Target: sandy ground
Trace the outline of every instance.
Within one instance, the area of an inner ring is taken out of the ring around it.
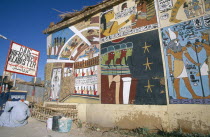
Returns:
[[[46,123],[44,122],[39,121],[33,118],[29,118],[28,123],[28,124],[22,127],[11,128],[7,127],[0,127],[0,137],[122,137],[122,135],[113,132],[109,132],[99,129],[93,130],[89,127],[87,125],[83,125],[82,128],[78,128],[76,124],[74,122],[72,125],[70,132],[66,133],[61,133],[50,130],[46,128]]]

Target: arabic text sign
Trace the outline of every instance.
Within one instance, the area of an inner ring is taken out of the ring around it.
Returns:
[[[12,42],[10,48],[7,59],[7,62],[5,67],[5,71],[7,71],[11,72],[35,77],[37,72],[38,65],[38,61],[40,53],[40,52],[22,45],[18,44],[19,43]]]

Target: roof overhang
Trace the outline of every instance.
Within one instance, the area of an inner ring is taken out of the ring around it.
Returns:
[[[58,22],[57,24],[53,25],[50,27],[49,27],[42,32],[45,34],[50,34],[54,32],[58,31],[65,28],[77,23],[78,22],[86,18],[103,11],[103,10],[108,9],[122,2],[127,1],[125,0],[105,0],[107,1],[103,1],[103,2],[98,4],[94,6],[90,6],[85,8],[84,10],[77,12],[78,13],[68,19],[64,21]],[[66,16],[68,16],[67,13]]]

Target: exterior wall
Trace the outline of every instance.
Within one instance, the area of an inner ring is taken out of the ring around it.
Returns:
[[[130,129],[139,128],[139,127],[143,128],[143,127],[151,129],[151,131],[157,131],[158,128],[165,131],[172,131],[181,129],[184,132],[190,132],[205,133],[205,134],[209,133],[210,127],[210,120],[209,116],[210,105],[199,105],[175,104],[164,106],[166,105],[122,105],[100,104],[82,104],[87,106],[86,111],[86,116],[87,122],[95,124],[99,126],[106,127],[115,127],[117,126],[121,128]],[[79,110],[79,114],[80,112],[82,110]]]
[[[58,69],[61,68],[61,76],[60,78],[62,86],[54,92],[61,98],[65,98],[56,92],[63,93],[71,96],[64,102],[69,103],[80,103],[78,108],[81,120],[107,127],[112,127],[117,126],[123,128],[147,127],[151,129],[159,128],[169,131],[175,130],[180,128],[186,132],[198,132],[207,133],[210,129],[210,120],[208,116],[209,112],[210,96],[209,62],[210,48],[209,39],[210,34],[209,13],[210,9],[209,2],[205,0],[154,0],[133,1],[129,0],[118,4],[113,7],[91,17],[90,20],[96,17],[101,21],[91,24],[87,19],[67,28],[53,33],[48,36],[48,65],[49,70],[47,77],[51,84],[51,88],[48,92],[53,93],[53,79]],[[98,28],[94,31],[95,35],[100,36],[100,43],[92,44],[91,38],[96,37],[92,34],[88,39],[87,30],[88,27]],[[84,42],[77,34],[75,30],[82,32],[85,30],[82,34],[88,41]],[[60,36],[64,36],[66,41],[61,46],[57,45]],[[94,54],[92,52],[95,48],[101,52]],[[54,38],[54,46],[52,41]],[[93,70],[97,70],[93,74]],[[69,77],[69,80],[64,78]]]
[[[91,104],[87,105],[87,122],[89,122],[97,124],[104,127],[113,127],[117,126],[121,128],[130,129],[136,128],[139,127],[147,127],[153,129],[157,127],[161,128],[162,125],[165,129],[168,125],[167,112],[167,106],[153,106],[143,105],[145,106],[138,105],[140,106],[134,105],[110,105],[112,104],[107,105],[103,104],[103,105],[102,105]]]
[[[210,106],[206,105],[194,104],[195,105],[183,104],[159,105],[128,105],[96,104],[91,104],[69,103],[45,102],[44,105],[47,104],[71,104],[77,106],[78,114],[78,119],[84,122],[92,123],[93,124],[104,127],[112,128],[117,126],[117,127],[125,129],[144,128],[148,128],[152,131],[157,131],[158,129],[170,132],[170,131],[179,130],[181,129],[184,132],[188,132],[193,133],[191,132],[203,133],[208,134],[210,129],[210,120],[209,116],[210,110]]]
[[[82,122],[86,122],[87,120],[87,104],[78,104],[77,109],[78,107],[78,117]]]
[[[183,132],[188,132],[193,133],[191,132],[197,133],[204,133],[209,134],[210,128],[210,119],[208,115],[209,115],[210,111],[210,106],[208,105],[204,105],[196,104],[192,105],[182,104],[179,105],[175,104],[170,104],[172,105],[168,105],[168,118],[170,123],[169,127],[170,131],[172,131],[176,129],[182,129]]]

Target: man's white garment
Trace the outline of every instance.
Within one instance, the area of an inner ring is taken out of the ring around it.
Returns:
[[[6,103],[4,111],[0,117],[0,128],[1,126],[10,127],[16,127],[23,126],[27,124],[27,119],[30,115],[30,111],[28,107],[24,102],[16,101],[7,101],[7,103]]]

